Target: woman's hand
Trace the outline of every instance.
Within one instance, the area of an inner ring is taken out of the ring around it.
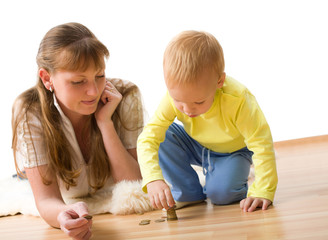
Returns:
[[[151,203],[154,208],[162,209],[163,208],[167,209],[174,206],[175,202],[171,193],[171,191],[168,185],[162,180],[157,180],[147,184],[147,189],[149,198]]]
[[[264,198],[248,197],[240,201],[240,208],[245,212],[251,212],[255,210],[257,209],[255,208],[262,208],[262,210],[267,210],[267,208],[273,203],[269,200]]]
[[[86,240],[90,239],[91,235],[92,220],[90,218],[89,220],[83,217],[88,215],[88,210],[87,205],[83,202],[78,202],[69,206],[71,207],[67,210],[60,212],[57,217],[61,230],[70,237],[75,240]]]
[[[112,121],[111,118],[115,110],[120,102],[122,98],[122,96],[110,81],[106,81],[106,85],[99,102],[98,104],[98,108],[95,114],[95,115],[98,125],[102,123],[108,122]]]

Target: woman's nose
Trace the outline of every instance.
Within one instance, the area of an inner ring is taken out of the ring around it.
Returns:
[[[90,82],[92,83],[88,84],[87,93],[87,95],[94,96],[98,94],[98,88],[96,83],[94,82]]]

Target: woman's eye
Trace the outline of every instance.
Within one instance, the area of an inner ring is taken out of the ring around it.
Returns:
[[[74,85],[78,85],[83,83],[83,81],[72,81],[71,83]]]
[[[103,75],[96,76],[97,79],[100,79],[105,77],[104,73]]]

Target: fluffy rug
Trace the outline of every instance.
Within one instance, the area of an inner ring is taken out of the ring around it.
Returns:
[[[92,214],[111,213],[117,215],[122,215],[145,212],[153,210],[148,197],[141,189],[141,181],[123,181],[118,183],[109,191],[103,191],[98,194],[93,195],[92,197],[71,199],[64,199],[67,204],[82,201],[87,203],[91,215]],[[29,215],[39,216],[34,200],[34,198],[28,180],[20,180],[16,178],[8,178],[0,181],[0,188],[2,193],[0,196],[0,216],[14,215],[19,213]]]
[[[64,199],[67,204],[82,201],[87,203],[91,215],[92,214],[111,213],[117,215],[123,215],[146,212],[153,210],[148,197],[141,189],[141,181],[123,181],[114,185],[114,187],[108,191],[98,191],[100,192],[88,198]],[[6,179],[0,180],[0,188],[2,193],[0,196],[0,217],[3,216],[14,215],[19,213],[29,215],[40,216],[35,205],[33,194],[28,181],[26,180],[20,180],[16,178],[8,178]],[[198,175],[201,185],[205,186],[205,177],[202,172],[202,168],[197,166],[193,166]],[[250,172],[248,180],[250,184],[254,179],[254,169],[252,165]]]

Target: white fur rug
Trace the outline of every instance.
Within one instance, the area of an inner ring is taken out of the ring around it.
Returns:
[[[108,192],[103,191],[90,197],[81,199],[64,199],[67,204],[79,201],[83,201],[87,203],[91,215],[92,214],[111,213],[117,215],[123,215],[151,211],[152,209],[148,196],[141,189],[141,181],[123,181],[118,183]],[[26,180],[20,180],[16,178],[7,178],[0,181],[0,187],[1,191],[0,200],[0,216],[14,215],[19,213],[29,215],[39,216],[34,200],[33,194],[28,181]]]
[[[93,195],[92,197],[80,199],[64,199],[67,204],[79,201],[83,201],[87,203],[91,215],[92,214],[111,213],[117,215],[123,215],[146,212],[153,210],[148,197],[141,189],[142,181],[124,181],[117,183],[110,191],[101,191],[97,194]],[[20,180],[16,178],[8,178],[6,179],[0,180],[0,188],[1,192],[0,199],[0,217],[3,216],[14,215],[19,213],[29,215],[40,216],[35,205],[33,194],[28,181],[26,180]],[[198,175],[201,185],[205,186],[205,177],[202,172],[202,168],[197,166],[193,166]],[[254,180],[254,169],[252,165],[250,170],[249,179],[250,182]]]

